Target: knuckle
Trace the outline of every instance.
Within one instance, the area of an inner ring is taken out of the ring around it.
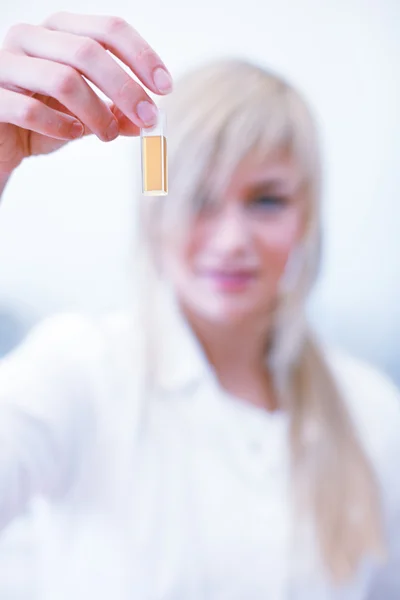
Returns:
[[[80,84],[80,77],[74,69],[69,67],[66,67],[59,70],[58,74],[55,78],[52,88],[53,93],[60,96],[70,96],[76,92]]]
[[[98,57],[99,53],[101,49],[100,45],[95,41],[90,38],[84,38],[78,45],[75,51],[74,56],[75,60],[80,64],[84,63],[85,64],[91,62]]]
[[[65,11],[55,11],[57,12],[53,13],[45,19],[41,24],[45,27],[50,27],[56,23],[61,21],[68,13]]]
[[[128,23],[122,18],[113,16],[107,18],[105,22],[104,29],[105,34],[109,36],[113,36],[128,28]]]
[[[25,97],[21,100],[23,100],[16,109],[17,113],[18,119],[23,125],[30,126],[34,124],[39,118],[40,106],[36,101]]]
[[[125,100],[128,98],[135,98],[138,93],[138,86],[134,80],[129,77],[127,77],[125,81],[119,87],[116,92],[116,104],[120,100]]]
[[[4,39],[4,46],[6,47],[13,44],[18,40],[23,38],[27,31],[31,26],[31,25],[24,23],[18,23],[11,26],[8,30]]]
[[[138,50],[134,57],[134,61],[137,63],[141,62],[145,62],[147,59],[147,57],[153,54],[153,50],[149,44],[145,43],[144,42]]]

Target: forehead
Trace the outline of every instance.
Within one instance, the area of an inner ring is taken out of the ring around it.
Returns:
[[[254,152],[248,154],[245,158],[241,160],[233,171],[225,189],[226,192],[256,187],[264,185],[272,185],[294,191],[302,182],[304,178],[301,166],[288,151],[279,150],[274,152],[267,156],[261,156]]]

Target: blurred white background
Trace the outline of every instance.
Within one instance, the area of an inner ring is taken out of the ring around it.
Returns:
[[[400,0],[247,0],[239,3],[228,0],[129,2],[125,0],[66,0],[62,3],[54,0],[13,0],[0,7],[0,37],[17,21],[36,23],[57,10],[118,15],[130,21],[162,56],[174,76],[209,57],[232,55],[254,58],[289,77],[308,97],[318,118],[322,135],[326,177],[324,218],[326,231],[322,277],[310,305],[310,314],[322,336],[377,364],[400,382],[400,202],[400,66]],[[12,345],[19,338],[18,319],[23,330],[47,314],[70,308],[94,312],[129,304],[133,286],[129,275],[135,198],[140,187],[138,140],[120,139],[107,145],[94,138],[73,143],[52,156],[28,160],[13,176],[4,195],[0,213],[0,311],[16,319],[15,329],[5,330],[2,346]],[[0,594],[3,599],[30,598],[29,551],[23,568],[19,569],[18,582]],[[0,563],[0,582],[6,582],[5,573],[13,558],[12,547],[3,540],[6,550]],[[18,536],[18,526],[26,534],[24,526],[16,524],[11,536]]]

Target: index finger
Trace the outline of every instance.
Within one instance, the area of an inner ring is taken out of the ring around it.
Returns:
[[[105,49],[110,51],[125,64],[126,64],[144,85],[156,94],[166,94],[172,90],[172,77],[160,57],[132,26],[123,19],[115,16],[89,15],[83,15],[64,12],[59,12],[49,17],[44,21],[43,26],[54,31],[67,31],[77,35],[89,37],[101,44]]]

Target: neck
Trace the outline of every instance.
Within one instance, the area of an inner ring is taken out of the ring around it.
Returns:
[[[265,359],[270,328],[270,317],[265,315],[261,318],[239,323],[219,325],[198,317],[185,310],[186,316],[193,330],[200,342],[210,363],[213,367],[222,387],[233,395],[252,404],[266,408],[271,411],[277,409],[277,401],[273,388],[272,377],[266,365]]]

